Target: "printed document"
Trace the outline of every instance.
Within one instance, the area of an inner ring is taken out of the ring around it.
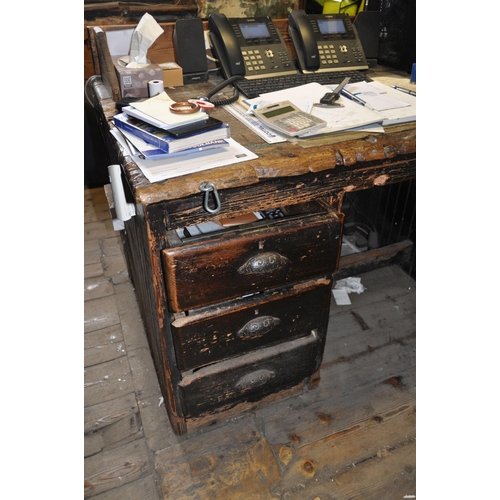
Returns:
[[[326,121],[328,125],[316,132],[302,135],[299,137],[310,137],[318,135],[342,131],[382,122],[384,118],[381,114],[344,97],[340,96],[337,102],[343,105],[343,107],[330,107],[326,108],[313,106],[314,103],[318,103],[325,93],[329,92],[334,89],[337,85],[323,85],[315,82],[287,89],[263,94],[257,98],[248,101],[248,105],[265,105],[286,100],[290,101],[303,111],[310,113]]]
[[[405,93],[379,82],[374,81],[372,82],[361,82],[346,85],[346,89],[353,94],[359,97],[370,105],[384,117],[382,124],[384,126],[409,122],[416,121],[416,96]]]
[[[231,138],[227,139],[228,145],[219,147],[213,149],[180,155],[176,155],[171,158],[154,160],[143,160],[136,154],[131,151],[123,135],[117,129],[112,129],[111,133],[121,145],[125,153],[129,155],[141,170],[145,177],[152,183],[192,173],[246,161],[258,158],[258,156]]]

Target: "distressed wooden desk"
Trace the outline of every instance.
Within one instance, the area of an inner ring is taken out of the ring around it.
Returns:
[[[92,83],[94,103],[111,163],[121,164],[129,198],[135,205],[136,213],[121,232],[131,278],[134,284],[168,414],[174,431],[180,434],[218,418],[226,418],[273,400],[289,396],[319,383],[321,363],[328,320],[332,283],[339,266],[343,224],[342,201],[345,193],[412,179],[416,176],[416,128],[415,123],[387,129],[384,135],[348,134],[269,145],[222,108],[216,108],[212,115],[230,124],[232,137],[258,155],[258,159],[150,184],[132,160],[123,154],[109,132],[116,109],[109,89],[98,76]],[[179,238],[175,229],[273,207],[285,207],[289,215],[280,221],[270,221],[209,234],[201,238]],[[207,181],[215,184],[220,197],[221,211],[215,215],[204,210],[200,185]],[[174,99],[181,100],[202,95],[215,84],[211,82],[166,90]],[[370,70],[383,81],[394,75]],[[379,249],[376,258],[388,250]]]

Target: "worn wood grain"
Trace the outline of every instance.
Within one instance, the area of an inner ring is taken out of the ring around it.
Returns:
[[[84,436],[84,456],[86,457],[94,455],[99,452],[103,452],[133,441],[144,436],[139,412],[136,407],[136,411],[128,416],[117,420],[113,423],[108,425],[97,431],[92,432]]]
[[[98,403],[116,398],[119,394],[127,394],[133,390],[133,382],[127,357],[122,357],[117,359],[86,368],[84,372],[84,396],[85,406],[91,406]]]
[[[198,205],[200,196],[199,185],[209,178],[225,196],[223,191],[248,186],[258,186],[252,192],[252,198],[259,192],[264,192],[263,181],[284,177],[296,177],[327,171],[329,176],[335,171],[333,177],[347,177],[343,183],[337,184],[332,180],[326,194],[332,195],[335,190],[345,190],[364,189],[402,180],[411,176],[416,152],[416,124],[388,128],[385,134],[365,134],[362,138],[357,134],[335,134],[325,138],[290,141],[285,144],[267,144],[221,107],[215,109],[212,115],[230,124],[232,134],[243,145],[259,155],[258,159],[241,164],[213,169],[197,174],[175,178],[152,184],[147,181],[136,164],[123,156],[119,146],[110,144],[120,157],[120,161],[124,166],[135,196],[139,203],[149,204],[160,201],[194,197]],[[156,57],[165,57],[166,50],[172,50],[173,23],[167,23],[163,26],[165,31],[151,47],[151,59],[154,63]],[[205,84],[187,85],[174,89],[172,95],[181,101],[214,88],[212,81]],[[276,20],[276,24],[284,36],[286,44],[290,42],[287,32],[287,20]],[[285,191],[285,186],[278,185],[264,194],[277,203],[280,199],[271,197],[278,191]],[[116,112],[111,98],[111,105],[101,104],[107,107],[106,118],[109,123]],[[243,205],[242,199],[238,205],[233,205],[225,216],[235,215],[235,210],[240,210]],[[364,167],[361,176],[349,171],[347,167]],[[120,29],[124,26],[102,26],[104,30]],[[298,181],[298,185],[307,185],[307,179]]]
[[[126,484],[120,487],[111,489],[92,497],[93,500],[157,500],[159,499],[156,482],[157,480],[155,475],[151,474]]]
[[[400,382],[400,387],[408,392],[401,396],[404,405],[414,400],[415,380],[414,376],[415,366],[405,355],[407,348],[392,345],[377,349],[378,356],[364,356],[334,364],[321,368],[321,382],[314,390],[306,392],[293,400],[285,401],[271,409],[263,408],[259,411],[259,416],[266,420],[266,437],[274,444],[291,445],[295,443],[302,444],[323,439],[334,432],[342,432],[355,426],[368,414],[370,418],[375,417],[386,408],[392,408],[394,396],[400,397],[396,387],[387,381],[393,379]],[[381,404],[377,406],[371,394],[381,396]]]
[[[291,461],[285,466],[280,483],[272,490],[278,497],[295,498],[312,497],[318,495],[327,494],[342,498],[350,498],[346,496],[340,496],[341,487],[352,470],[364,465],[371,477],[363,477],[363,487],[356,486],[354,491],[358,498],[376,497],[375,493],[380,494],[381,485],[373,481],[374,471],[371,463],[369,468],[366,462],[382,460],[396,450],[415,442],[415,408],[410,405],[404,405],[374,418],[370,417],[341,431],[332,433],[318,440],[307,443],[300,443],[295,452]],[[415,448],[411,446],[405,459],[414,470],[415,466]],[[379,477],[377,481],[391,483],[395,478],[390,476],[384,479]],[[392,473],[396,476],[407,463],[393,469]]]
[[[364,282],[368,290],[361,294],[352,296],[353,304],[343,309],[332,304],[331,317],[337,321],[330,326],[329,345],[325,352],[324,367],[321,371],[322,380],[317,389],[304,392],[294,398],[256,409],[255,422],[273,450],[279,466],[280,478],[270,489],[271,498],[356,498],[363,499],[398,498],[415,493],[416,456],[415,429],[415,385],[414,324],[415,303],[414,282],[409,278],[398,279],[392,267],[375,270]],[[356,310],[369,327],[366,331],[353,315]],[[214,498],[241,498],[237,489],[228,494]],[[178,499],[194,498],[180,489],[177,493]],[[216,468],[218,482],[224,469]]]
[[[320,339],[313,333],[307,337],[301,338],[246,354],[238,358],[230,358],[220,363],[204,367],[192,373],[185,373],[179,387],[184,396],[185,414],[191,417],[198,417],[207,414],[214,414],[233,407],[240,402],[254,402],[271,394],[277,394],[296,385],[309,376],[316,370],[319,363],[318,357],[321,352],[319,347]]]
[[[84,430],[85,434],[94,432],[114,423],[123,418],[128,418],[138,411],[136,399],[134,391],[108,401],[100,402],[94,405],[86,406],[84,412]]]
[[[126,223],[127,231],[123,234],[126,259],[136,288],[139,292],[137,295],[142,318],[145,323],[146,332],[158,379],[163,390],[163,396],[168,403],[167,409],[172,426],[180,432],[185,430],[185,423],[178,416],[181,401],[174,396],[173,385],[179,383],[180,375],[170,367],[175,366],[175,352],[171,335],[166,336],[162,334],[165,323],[171,316],[164,305],[166,301],[160,259],[160,246],[165,239],[166,216],[161,206],[144,207],[138,204],[136,216]],[[144,225],[146,218],[148,223],[145,229]]]
[[[89,498],[98,494],[108,491],[152,474],[152,471],[149,459],[148,450],[144,441],[140,440],[136,440],[125,445],[106,452],[103,452],[85,459],[84,464],[84,498]]]
[[[204,433],[182,444],[157,453],[155,457],[155,467],[161,477],[161,489],[164,499],[190,500],[207,499],[222,500],[231,499],[268,500],[275,498],[270,492],[270,487],[278,482],[280,477],[276,459],[269,444],[250,419],[247,418],[235,425],[228,425],[223,428],[210,433]]]
[[[214,239],[207,238],[191,242],[187,239],[183,246],[169,248],[162,251],[162,259],[168,293],[169,309],[176,312],[192,309],[221,301],[280,286],[333,272],[338,264],[341,244],[339,234],[343,218],[334,214],[320,213],[301,218],[300,226],[292,219],[283,218],[271,226],[262,226],[258,229],[250,227],[245,230],[228,230]],[[263,258],[266,253],[270,253],[279,263],[275,269],[253,272],[252,259]],[[199,288],[200,282],[210,286]]]
[[[414,246],[413,242],[409,240],[405,240],[400,242],[359,253],[345,256],[341,260],[336,275],[337,279],[345,278],[367,272],[378,267],[387,266],[392,264],[408,262],[411,257],[411,251]]]
[[[123,342],[124,342],[122,330],[118,324],[113,326],[85,334],[84,341],[85,350],[84,353],[84,366],[88,367],[118,358],[126,355]]]
[[[237,300],[178,317],[172,324],[172,331],[178,359],[179,368],[184,371],[225,359],[231,356],[244,354],[252,350],[281,341],[308,335],[311,328],[310,311],[316,311],[314,329],[323,337],[326,331],[331,295],[331,281],[325,278],[303,283],[298,286],[260,294],[244,302]]]
[[[371,137],[356,140],[354,145],[346,146],[349,141],[332,146],[326,145],[317,147],[306,152],[298,145],[287,144],[285,154],[283,145],[269,145],[257,148],[252,145],[246,146],[258,154],[258,158],[237,166],[233,165],[204,171],[193,176],[181,176],[151,185],[133,163],[129,160],[124,162],[128,173],[134,178],[135,194],[140,202],[147,203],[168,199],[174,200],[188,196],[196,196],[197,200],[201,199],[199,185],[206,179],[215,184],[224,196],[224,190],[245,186],[251,187],[259,185],[250,192],[254,194],[266,190],[267,197],[278,191],[285,195],[285,185],[277,187],[271,184],[272,189],[267,191],[263,181],[275,180],[281,177],[296,178],[295,187],[300,188],[308,186],[307,178],[300,179],[301,175],[314,179],[316,173],[326,173],[329,182],[325,184],[325,195],[343,189],[347,191],[381,185],[402,180],[409,175],[408,166],[413,164],[412,158],[405,159],[405,155],[415,155],[416,130],[397,132],[381,140],[373,141]],[[384,149],[392,144],[394,149],[400,142],[406,142],[405,152],[399,165],[393,161],[394,155],[387,157]],[[351,167],[356,163],[358,171],[339,167]],[[226,116],[223,120],[232,123],[232,119]],[[298,189],[294,189],[288,196],[295,195]],[[357,147],[357,154],[351,147]],[[304,162],[306,154],[308,162]],[[372,164],[376,160],[380,163]]]

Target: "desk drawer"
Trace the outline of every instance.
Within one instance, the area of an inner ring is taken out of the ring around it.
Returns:
[[[205,238],[162,250],[163,267],[167,290],[169,308],[173,312],[185,311],[269,289],[333,272],[337,269],[341,242],[341,215],[327,212],[295,218],[266,221],[264,225],[244,227],[232,230],[227,230]]]
[[[197,417],[209,412],[230,408],[241,402],[252,402],[257,401],[271,394],[293,387],[314,373],[319,366],[322,354],[319,348],[321,344],[316,334],[312,333],[307,337],[298,339],[254,352],[246,355],[202,368],[192,373],[185,375],[179,385],[183,398],[184,409],[187,417]]]
[[[322,339],[326,334],[331,298],[331,279],[322,278],[266,292],[242,299],[238,299],[201,310],[191,311],[189,315],[177,318],[171,325],[178,367],[182,371],[198,368],[234,356],[242,355],[255,349],[300,337],[308,336],[314,329]]]

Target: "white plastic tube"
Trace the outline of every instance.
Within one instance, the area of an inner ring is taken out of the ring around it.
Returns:
[[[128,221],[135,213],[135,208],[133,203],[127,203],[121,177],[121,168],[119,164],[108,165],[108,170],[115,209],[116,217],[122,221]]]

